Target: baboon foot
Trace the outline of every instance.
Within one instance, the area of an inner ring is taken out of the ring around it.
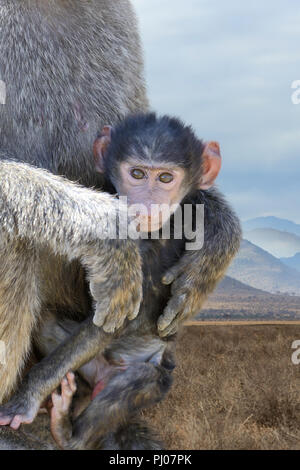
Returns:
[[[36,403],[30,402],[23,398],[15,396],[6,404],[0,407],[0,425],[9,425],[12,429],[16,430],[24,423],[28,424],[32,423],[36,416],[39,410],[40,406],[39,400]]]

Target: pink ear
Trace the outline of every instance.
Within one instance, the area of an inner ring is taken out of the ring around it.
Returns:
[[[110,126],[104,126],[100,135],[95,141],[93,147],[93,151],[95,163],[96,171],[100,173],[104,173],[105,168],[104,161],[104,155],[107,148],[111,141],[111,133],[112,127]]]
[[[205,146],[204,150],[202,154],[202,173],[199,182],[198,189],[209,189],[213,184],[218,175],[221,168],[221,164],[222,160],[221,157],[219,144],[216,142],[207,142]]]

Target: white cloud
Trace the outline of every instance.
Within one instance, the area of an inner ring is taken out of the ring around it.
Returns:
[[[219,140],[222,146],[224,159],[224,173],[231,183],[230,172],[235,174],[244,189],[237,196],[241,213],[249,211],[248,196],[254,193],[249,190],[249,173],[258,175],[260,196],[258,205],[261,211],[277,210],[269,201],[277,199],[282,212],[287,205],[291,218],[296,219],[300,210],[294,200],[300,197],[299,181],[300,175],[300,107],[291,103],[291,83],[300,78],[299,66],[300,60],[300,3],[293,0],[274,0],[243,2],[232,0],[225,2],[214,0],[188,0],[184,2],[177,0],[133,0],[140,18],[145,50],[150,99],[153,107],[160,112],[178,115],[193,125],[200,137]],[[274,176],[278,182],[282,173],[293,191],[285,192],[282,203],[271,183]],[[244,191],[245,198],[240,197]]]

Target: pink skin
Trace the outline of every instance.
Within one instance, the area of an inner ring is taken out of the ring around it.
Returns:
[[[63,448],[63,445],[60,434],[64,418],[69,416],[70,410],[74,395],[77,390],[75,375],[73,372],[69,372],[63,379],[61,383],[61,394],[56,390],[51,394],[52,402],[48,407],[50,414],[50,426],[52,435],[59,447]],[[126,366],[110,366],[106,365],[106,361],[102,359],[101,361],[94,360],[82,367],[83,374],[90,384],[92,382],[94,387],[92,392],[91,399],[92,400],[106,387],[107,381],[112,372],[118,372],[126,369]],[[78,413],[80,414],[82,410]]]
[[[120,164],[121,183],[118,189],[120,196],[126,196],[129,207],[131,207],[137,203],[143,205],[143,210],[137,214],[141,232],[145,232],[158,230],[168,219],[170,215],[182,199],[184,195],[182,191],[185,172],[182,168],[166,163],[160,163],[159,167],[154,165],[147,166],[132,159]],[[157,209],[154,205],[166,205],[170,210],[170,212]],[[143,177],[138,179],[132,175],[137,173]],[[161,182],[162,177],[171,180],[167,182]]]
[[[77,389],[74,372],[69,372],[63,379],[61,383],[61,394],[58,393],[58,391],[55,391],[51,394],[53,406],[50,411],[51,421],[50,425],[52,434],[56,442],[61,446],[60,439],[60,434],[61,424],[65,416],[68,416],[70,408],[72,403],[73,397]]]
[[[15,430],[19,429],[20,425],[24,423],[24,424],[28,424],[32,423],[38,413],[40,406],[39,402],[38,404],[37,402],[35,406],[31,406],[30,410],[25,414],[16,414],[12,420],[11,416],[4,416],[0,418],[0,425],[10,425],[11,428]]]
[[[144,161],[137,158],[131,158],[120,164],[120,181],[117,189],[120,196],[126,196],[129,207],[138,204],[142,206],[138,211],[131,215],[137,216],[139,223],[139,230],[143,232],[158,231],[174,211],[189,189],[189,186],[184,184],[185,176],[185,170],[174,163],[166,162],[161,161],[159,165],[152,164],[147,166]],[[221,161],[220,148],[218,142],[207,142],[205,146],[203,153],[198,157],[202,159],[202,174],[197,186],[200,189],[209,189],[213,184],[221,168]],[[105,168],[105,152],[111,141],[111,127],[106,125],[103,129],[100,137],[96,139],[93,148],[95,163],[97,172],[103,173]],[[155,210],[154,205],[164,205],[169,207],[170,211],[163,211]]]
[[[222,162],[220,151],[220,147],[218,143],[213,141],[209,141],[211,142],[206,143],[202,156],[203,166],[203,173],[199,182],[198,188],[203,190],[208,189],[213,185],[220,171]]]
[[[59,419],[61,415],[65,415],[69,411],[72,401],[73,397],[77,389],[74,372],[69,372],[63,379],[61,383],[61,393],[60,395],[56,389],[51,395],[53,406],[51,410],[51,420]]]
[[[91,387],[92,391],[91,399],[94,399],[105,387],[114,374],[126,369],[126,364],[122,361],[119,363],[112,364],[107,362],[105,358],[100,354],[95,357],[95,358],[84,365],[78,370],[80,374]]]

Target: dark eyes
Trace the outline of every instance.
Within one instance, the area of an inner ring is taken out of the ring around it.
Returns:
[[[130,173],[133,178],[138,179],[142,179],[146,177],[145,172],[139,169],[132,169]]]
[[[133,178],[138,180],[146,178],[146,174],[143,170],[136,168],[131,170],[130,174]],[[158,178],[160,182],[165,183],[170,183],[174,178],[172,174],[165,172],[167,173],[161,173]]]
[[[168,173],[162,173],[161,175],[160,173],[159,180],[163,183],[170,183],[174,178],[172,174]]]

